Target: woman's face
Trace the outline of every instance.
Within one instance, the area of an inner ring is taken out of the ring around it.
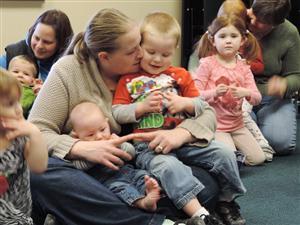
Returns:
[[[41,60],[49,58],[54,55],[57,49],[57,43],[55,31],[50,25],[42,24],[44,23],[39,23],[36,27],[31,38],[31,47],[33,51],[36,58]]]
[[[140,62],[143,55],[140,45],[141,38],[139,26],[133,25],[129,32],[119,37],[116,41],[116,43],[120,48],[111,53],[107,53],[107,60],[105,60],[105,65],[103,72],[107,75],[112,76],[116,76],[124,74],[133,73],[139,71],[140,67]],[[100,62],[102,66],[102,64],[104,63]]]
[[[259,18],[257,18],[253,12],[252,8],[251,8],[247,10],[247,14],[249,19],[248,27],[251,32],[259,39],[263,37],[270,32],[273,28],[273,26],[269,24],[267,24],[259,20]]]

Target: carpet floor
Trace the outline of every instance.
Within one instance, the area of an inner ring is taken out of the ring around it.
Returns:
[[[296,152],[290,155],[274,157],[273,162],[264,164],[264,165],[256,167],[245,167],[241,169],[241,177],[247,189],[247,194],[237,200],[241,207],[242,215],[247,219],[247,225],[300,225],[300,120],[298,120],[298,125],[297,148]]]

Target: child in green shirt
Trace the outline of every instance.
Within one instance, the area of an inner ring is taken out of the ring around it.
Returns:
[[[19,80],[23,87],[21,100],[21,104],[23,109],[23,114],[26,119],[35,99],[37,94],[39,91],[42,85],[42,81],[40,79],[36,79],[36,78],[38,74],[38,70],[36,65],[32,59],[25,55],[21,55],[14,57],[10,62],[8,68],[9,71]]]

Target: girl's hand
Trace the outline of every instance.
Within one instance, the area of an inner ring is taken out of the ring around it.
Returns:
[[[192,99],[193,98],[188,98],[180,96],[172,92],[166,92],[168,93],[163,93],[163,97],[165,98],[164,104],[166,105],[164,106],[168,108],[169,113],[173,114],[181,112],[188,111],[189,114],[190,112],[190,111],[194,112],[194,105]],[[188,110],[189,109],[190,109],[192,110]]]
[[[37,173],[41,173],[45,171],[47,167],[48,157],[47,147],[44,141],[41,133],[39,129],[33,124],[26,120],[22,117],[17,117],[15,118],[1,118],[1,123],[6,131],[6,136],[8,140],[12,140],[20,136],[26,136],[30,139],[26,144],[24,150],[24,156],[28,164],[31,171]]]
[[[97,164],[101,164],[113,170],[117,170],[124,165],[124,160],[128,161],[132,159],[131,155],[122,150],[118,147],[124,142],[131,140],[133,136],[132,134],[125,136],[121,137],[113,136],[113,138],[109,140],[91,141],[78,141],[73,147],[70,153],[69,152],[69,157],[73,159],[83,159]]]
[[[6,118],[2,117],[1,119],[1,123],[2,127],[6,130],[6,137],[10,140],[12,140],[20,136],[27,136],[30,138],[34,136],[35,134],[39,133],[39,129],[33,124],[21,117],[22,116],[15,118]]]
[[[227,85],[223,84],[219,84],[218,86],[217,84],[216,91],[216,95],[217,97],[222,96],[227,92],[229,88],[228,87]]]
[[[249,97],[251,93],[250,94],[250,90],[242,87],[239,87],[231,86],[230,89],[233,97],[240,99],[245,97]]]
[[[149,148],[154,150],[155,152],[165,154],[169,153],[171,151],[180,147],[184,144],[191,141],[192,136],[191,135],[188,131],[182,128],[176,128],[172,130],[161,130],[152,132],[142,133],[137,133],[132,135],[134,135],[133,139],[140,141],[149,142]]]

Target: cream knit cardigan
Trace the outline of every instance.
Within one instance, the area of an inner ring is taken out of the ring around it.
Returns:
[[[109,120],[112,132],[119,133],[120,127],[114,119],[112,115],[111,105],[112,101],[112,94],[105,84],[99,71],[96,63],[94,59],[88,59],[86,63],[80,63],[74,55],[69,55],[63,57],[53,65],[51,70],[40,92],[36,99],[32,108],[28,119],[36,125],[41,131],[47,143],[49,154],[60,158],[64,158],[72,148],[72,146],[79,140],[68,136],[72,129],[69,119],[69,115],[72,109],[79,103],[83,101],[93,101],[101,108],[105,115]],[[195,119],[187,119],[178,126],[188,130],[198,141],[194,144],[201,146],[206,145],[213,139],[216,123],[214,111],[211,107],[207,106],[202,115]]]

